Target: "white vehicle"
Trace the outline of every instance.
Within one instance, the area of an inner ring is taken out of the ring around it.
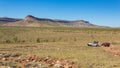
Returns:
[[[94,47],[100,46],[98,41],[94,41],[87,44],[89,46],[96,46]]]

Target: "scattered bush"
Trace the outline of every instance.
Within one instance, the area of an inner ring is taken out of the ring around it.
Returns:
[[[45,39],[44,42],[49,42],[49,40],[47,39]]]
[[[14,37],[13,40],[16,44],[18,41],[18,37]]]
[[[38,43],[40,43],[40,38],[37,38],[36,41]]]
[[[11,40],[8,39],[4,42],[7,43],[11,43]]]

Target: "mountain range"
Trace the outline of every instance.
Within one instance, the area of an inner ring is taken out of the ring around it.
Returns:
[[[1,17],[0,20],[0,26],[27,26],[42,27],[46,27],[51,26],[49,27],[54,26],[58,26],[73,27],[99,27],[99,26],[92,24],[88,21],[82,20],[76,20],[72,21],[64,20],[50,19],[44,18],[39,18],[31,15],[27,15],[24,19],[10,18],[6,17]]]

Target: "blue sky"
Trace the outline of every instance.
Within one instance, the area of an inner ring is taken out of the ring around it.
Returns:
[[[23,18],[27,15],[31,15],[42,18],[60,19],[69,20],[84,20],[91,21],[89,22],[97,25],[105,26],[120,27],[120,0],[0,0],[0,17],[6,17],[19,18]]]

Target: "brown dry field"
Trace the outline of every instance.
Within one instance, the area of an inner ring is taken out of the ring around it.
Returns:
[[[58,59],[60,61],[62,58],[63,62],[69,61],[67,62],[74,62],[75,66],[71,68],[119,68],[120,66],[120,43],[120,29],[118,28],[81,28],[63,27],[0,27],[0,54],[5,55],[10,55],[10,56],[12,60],[7,61],[0,56],[0,66],[15,66],[21,67],[23,65],[14,61],[19,58],[14,58],[14,60],[11,56],[21,55],[19,57],[20,58],[24,59],[29,57],[30,56],[34,56],[34,55],[41,58],[47,58],[54,60],[56,60],[52,62],[57,62]],[[111,47],[88,47],[86,44],[89,42],[93,41],[96,40],[100,42],[101,43],[106,41],[111,43]],[[36,64],[41,64],[46,67],[50,65],[49,64],[45,62],[39,62],[31,61],[27,64],[35,65]],[[47,67],[50,68],[55,68],[54,65],[51,67]],[[4,68],[6,67],[3,67]]]

